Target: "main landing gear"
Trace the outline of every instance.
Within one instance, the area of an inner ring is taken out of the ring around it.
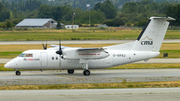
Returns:
[[[70,69],[66,71],[70,74],[73,74],[74,73],[74,69]]]
[[[21,75],[21,72],[17,70],[16,70],[15,74],[18,76]]]
[[[85,76],[89,76],[90,75],[90,71],[88,70],[84,70],[83,73]]]
[[[88,69],[88,61],[86,60],[80,60],[80,62],[82,66],[83,70],[84,69],[83,73],[85,76],[89,76],[90,75],[90,71]]]

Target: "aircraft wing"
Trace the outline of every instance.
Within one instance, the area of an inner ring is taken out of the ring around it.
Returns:
[[[48,45],[51,47],[55,48],[59,48],[59,45]],[[61,46],[62,49],[67,48],[69,47],[63,46]]]
[[[49,48],[46,50],[59,50],[59,45],[48,45],[53,48]],[[61,49],[70,48],[72,47],[61,46]]]
[[[54,47],[59,47],[59,45],[48,45],[51,47],[56,48]]]

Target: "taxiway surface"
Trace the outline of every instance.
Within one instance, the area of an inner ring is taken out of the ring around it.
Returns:
[[[131,89],[83,89],[63,90],[14,90],[4,91],[0,91],[0,101],[15,101],[13,100],[20,101],[60,101],[58,100],[65,101],[122,101],[120,100],[125,101],[179,101],[180,97],[180,88],[133,88]]]
[[[89,76],[84,76],[82,70],[75,70],[75,73],[73,74],[68,74],[66,70],[62,70],[44,71],[43,72],[37,71],[21,71],[21,76],[17,76],[15,75],[15,71],[4,71],[0,72],[0,86],[15,85],[38,85],[57,84],[69,84],[88,83],[106,83],[125,82],[123,81],[130,82],[142,82],[161,81],[180,81],[180,69],[133,69],[121,70],[117,69],[119,70],[91,70],[91,75]]]

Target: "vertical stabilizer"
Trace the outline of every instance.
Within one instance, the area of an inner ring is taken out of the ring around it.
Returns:
[[[169,24],[169,22],[165,20],[176,20],[170,17],[151,17],[148,22],[144,28],[135,42],[132,48],[132,50],[143,51],[154,51],[158,52],[159,51],[163,41],[165,35]]]

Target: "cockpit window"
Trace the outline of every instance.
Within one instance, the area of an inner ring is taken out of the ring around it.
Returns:
[[[33,57],[33,54],[27,54],[23,53],[18,56],[19,57]]]
[[[23,54],[23,53],[18,56],[19,57],[23,57],[27,54]]]

